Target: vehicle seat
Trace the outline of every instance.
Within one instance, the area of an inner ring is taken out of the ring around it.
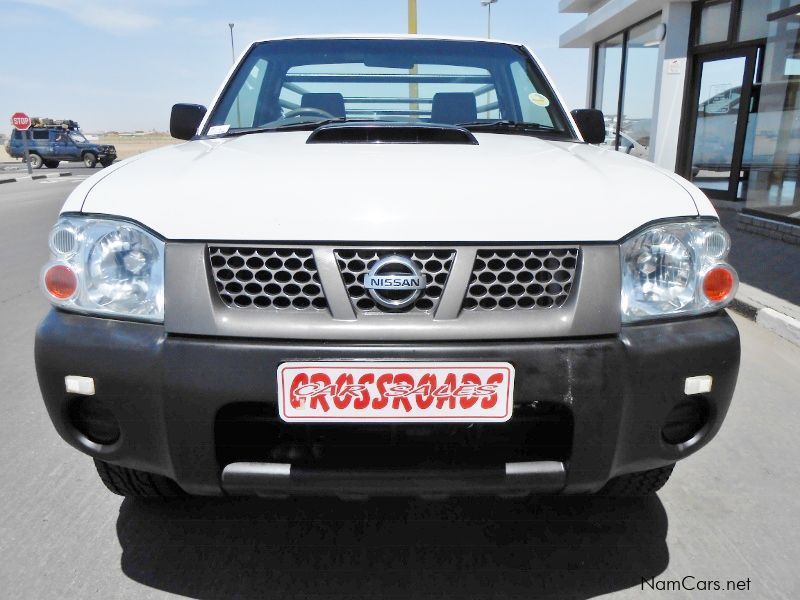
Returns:
[[[322,110],[337,118],[343,118],[346,116],[345,111],[345,105],[343,95],[339,93],[305,93],[301,99],[301,108],[313,108]]]
[[[472,122],[477,121],[477,99],[475,95],[471,93],[436,93],[433,98],[431,118],[431,123],[452,124]]]

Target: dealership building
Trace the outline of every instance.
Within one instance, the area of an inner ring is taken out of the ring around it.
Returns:
[[[562,48],[591,48],[587,105],[604,111],[608,143],[623,152],[642,157],[689,178],[712,198],[737,202],[742,209],[739,220],[770,231],[795,244],[800,242],[800,0],[701,0],[696,2],[659,0],[560,0],[559,9],[565,13],[585,13],[586,17],[560,36]]]

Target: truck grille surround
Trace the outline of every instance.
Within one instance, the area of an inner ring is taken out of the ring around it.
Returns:
[[[222,303],[232,309],[321,312],[328,310],[329,303],[322,285],[313,247],[297,247],[213,244],[208,246],[208,263],[211,278]],[[466,286],[466,272],[460,280],[463,290],[456,290],[461,299],[461,312],[520,311],[559,309],[567,303],[578,276],[581,248],[543,246],[519,248],[477,248],[472,250],[475,256]],[[333,255],[344,292],[357,314],[398,314],[377,305],[364,287],[364,280],[371,267],[382,258],[395,254],[410,259],[425,278],[426,287],[413,304],[401,313],[424,316],[435,314],[442,298],[448,288],[458,248],[359,248],[335,248]]]

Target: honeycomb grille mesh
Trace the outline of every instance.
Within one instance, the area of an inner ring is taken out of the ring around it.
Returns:
[[[478,251],[462,309],[467,310],[478,310],[546,309],[563,306],[568,299],[573,285],[579,254],[579,248],[545,248],[523,250],[483,249]]]
[[[230,307],[240,308],[263,309],[325,310],[328,306],[321,285],[312,249],[280,248],[233,246],[209,246],[209,259],[216,288],[223,303]]]
[[[382,258],[393,255],[402,256],[412,260],[426,279],[426,288],[406,312],[418,312],[429,313],[434,311],[438,305],[448,278],[455,255],[455,250],[368,250],[354,249],[352,250],[336,250],[335,255],[338,266],[349,296],[355,309],[361,312],[377,312],[381,311],[364,287],[365,276],[373,265]]]

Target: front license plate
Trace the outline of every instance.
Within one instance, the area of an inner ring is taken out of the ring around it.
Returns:
[[[292,362],[282,364],[278,370],[279,411],[282,419],[289,422],[503,422],[511,418],[513,403],[514,367],[508,363],[332,362]]]

